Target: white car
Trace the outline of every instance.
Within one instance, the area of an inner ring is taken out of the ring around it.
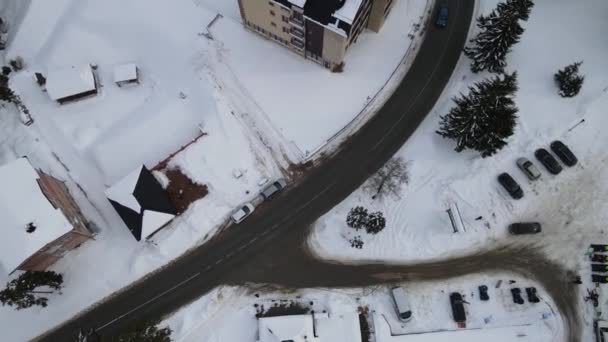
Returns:
[[[531,180],[535,180],[541,177],[541,174],[537,167],[529,160],[526,158],[521,157],[523,158],[518,158],[516,162],[517,165],[526,176]]]
[[[245,203],[237,210],[231,215],[233,222],[237,224],[241,222],[252,213],[255,209],[254,205],[250,203]]]

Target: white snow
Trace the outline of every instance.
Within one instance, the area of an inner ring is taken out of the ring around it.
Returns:
[[[70,96],[79,94],[93,90],[96,88],[94,76],[90,65],[82,65],[77,67],[73,66],[66,67],[49,71],[46,83],[46,89],[52,99],[56,101]]]
[[[304,6],[306,2],[306,0],[287,0],[291,3],[301,8],[304,8]]]
[[[352,24],[361,5],[362,0],[346,0],[343,6],[334,13],[334,17],[335,17],[349,24]]]
[[[279,342],[283,341],[304,342],[321,342],[321,339],[314,337],[313,316],[309,314],[307,315],[282,316],[262,318],[258,319],[258,325],[259,337],[258,342]]]
[[[145,166],[141,166],[131,172],[126,176],[122,179],[113,185],[105,191],[107,197],[112,200],[134,211],[139,213],[141,211],[141,207],[138,201],[134,195],[135,188],[140,175],[144,167]]]
[[[138,76],[137,75],[137,68],[136,64],[132,63],[118,65],[114,67],[114,82],[117,83],[121,82],[137,80]]]
[[[12,272],[29,257],[46,245],[72,230],[72,227],[60,209],[54,207],[47,199],[37,182],[39,177],[26,158],[21,158],[0,167],[0,217],[2,217],[2,224],[3,236],[0,240],[0,273],[4,267],[4,272]],[[29,223],[34,223],[36,229],[31,233],[26,232],[26,228]]]
[[[165,225],[175,217],[175,215],[164,213],[159,212],[151,210],[144,210],[143,214],[142,223],[142,230],[141,237],[147,237]]]

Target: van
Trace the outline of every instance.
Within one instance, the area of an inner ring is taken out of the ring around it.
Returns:
[[[393,287],[391,290],[392,296],[396,306],[397,314],[399,320],[403,322],[409,322],[412,318],[412,311],[408,300],[404,290],[402,287]]]

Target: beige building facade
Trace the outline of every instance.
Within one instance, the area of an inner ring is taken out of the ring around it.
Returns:
[[[366,28],[379,33],[392,8],[394,0],[238,0],[243,23],[246,28],[276,42],[292,51],[329,69],[338,70],[342,68],[346,52],[350,45],[354,44],[362,31]]]

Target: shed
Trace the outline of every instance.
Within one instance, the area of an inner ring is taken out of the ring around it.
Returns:
[[[47,76],[46,89],[50,97],[61,104],[83,98],[92,95],[97,94],[97,86],[94,72],[91,66],[87,64],[78,67],[72,66],[50,71]]]
[[[120,88],[124,85],[133,84],[139,84],[139,70],[137,66],[133,63],[124,64],[115,66],[113,75],[114,77],[114,81]]]

